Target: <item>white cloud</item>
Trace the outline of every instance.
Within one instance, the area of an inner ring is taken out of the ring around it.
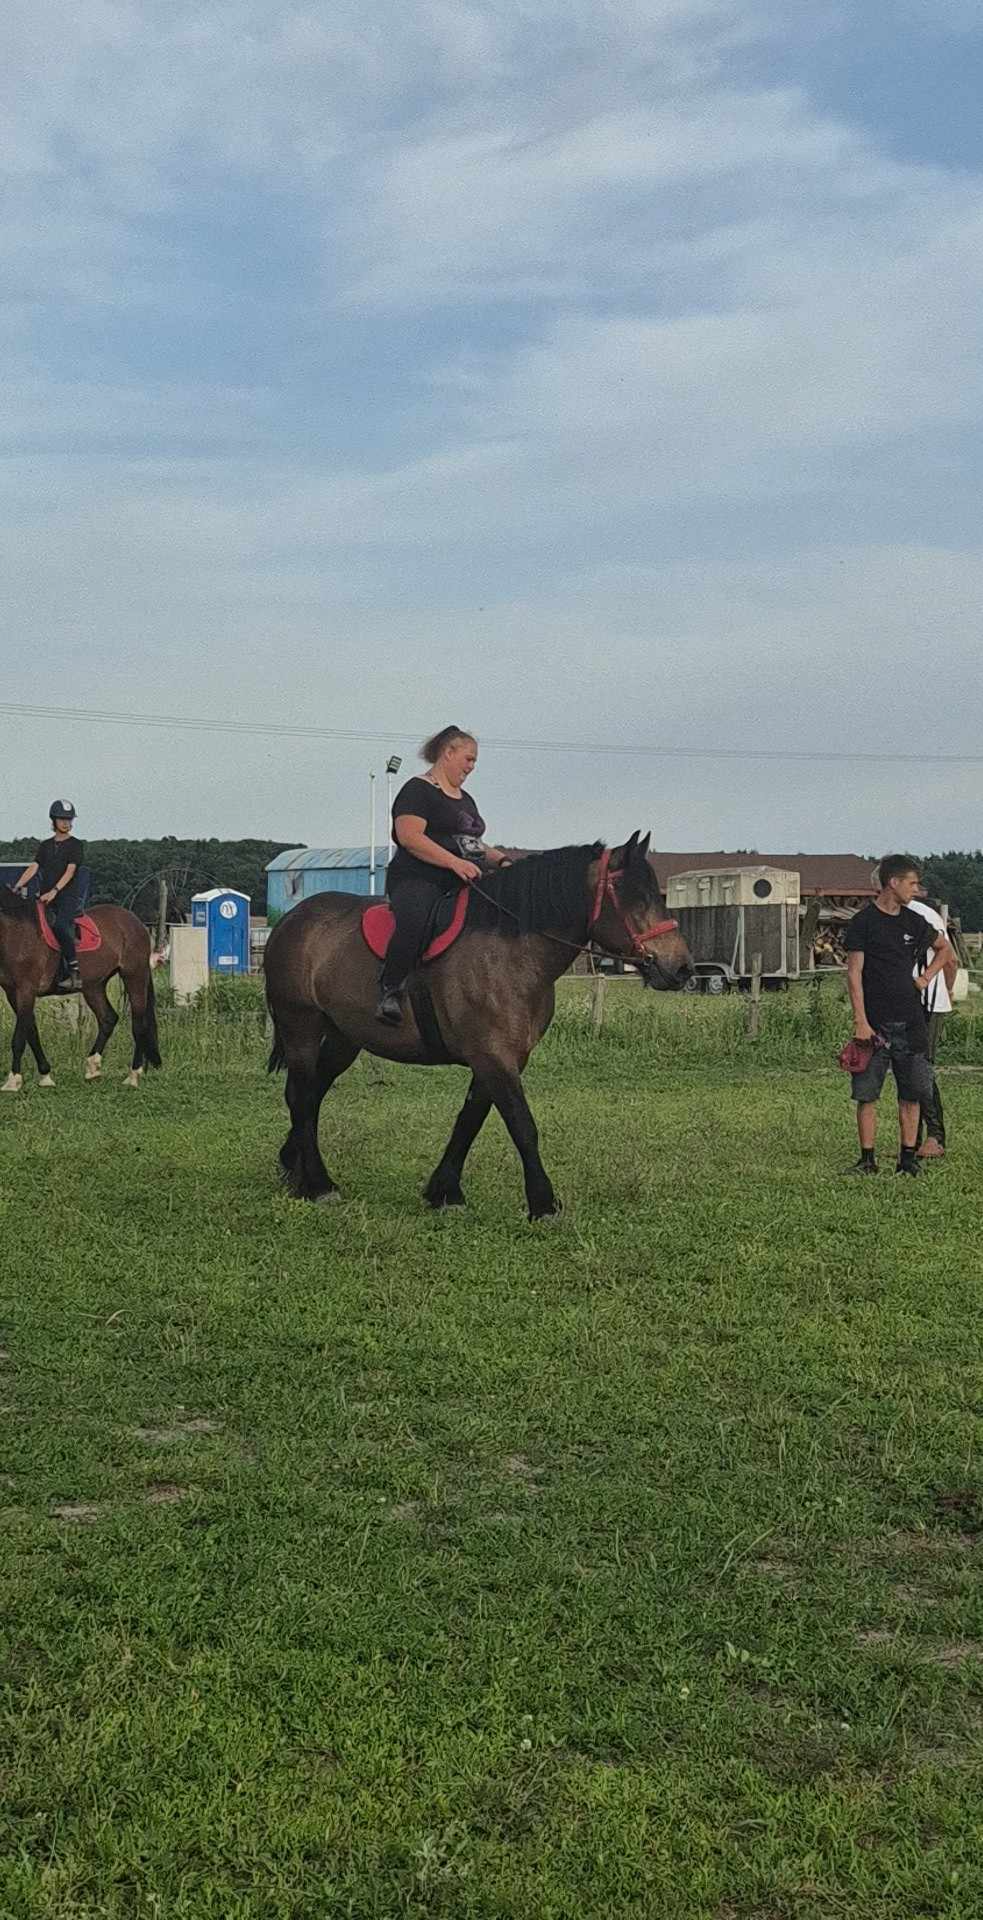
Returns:
[[[420,7],[269,5],[269,0],[11,1],[4,28],[9,108],[0,139],[9,188],[0,241],[5,349],[3,565],[8,623],[20,642],[6,691],[33,694],[39,657],[76,700],[109,683],[119,704],[331,714],[342,725],[412,713],[413,726],[481,686],[481,729],[715,738],[835,732],[865,673],[872,726],[900,738],[913,719],[940,748],[979,732],[964,696],[974,682],[982,569],[972,511],[983,387],[983,231],[978,178],[894,161],[872,132],[817,105],[781,56],[786,10],[726,0],[432,0]],[[674,838],[825,838],[808,785],[778,802],[751,768],[745,824],[706,825],[735,795],[732,769],[651,775],[654,801]],[[855,787],[872,844],[908,835],[884,781]],[[508,788],[499,764],[488,776],[496,811],[521,802],[532,837],[555,836],[531,778]],[[215,745],[213,782],[175,742],[187,804],[216,807],[233,752]],[[570,831],[594,831],[582,771],[560,765],[550,794]],[[323,763],[291,756],[301,816],[318,804]],[[224,239],[249,283],[223,306],[212,281]],[[264,237],[282,242],[287,285],[264,279]],[[967,793],[953,780],[950,837],[971,830]],[[4,770],[22,783],[33,778],[33,752],[15,745]],[[284,803],[273,773],[253,787],[257,813]],[[949,671],[924,677],[925,655],[941,633]],[[608,797],[626,811],[638,770],[624,769]],[[290,220],[316,252],[291,259]],[[335,810],[347,805],[348,765],[329,792]],[[330,837],[361,836],[356,814]],[[831,13],[808,30],[842,32]]]

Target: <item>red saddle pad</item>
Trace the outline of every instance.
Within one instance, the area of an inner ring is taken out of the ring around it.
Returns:
[[[371,952],[380,960],[385,958],[395,925],[394,914],[387,903],[381,902],[368,907],[363,911],[361,923],[363,936]],[[468,887],[463,885],[457,894],[451,919],[447,926],[427,947],[422,957],[424,963],[436,959],[454,943],[461,931],[466,917],[468,904]]]
[[[75,917],[75,936],[78,953],[92,952],[100,948],[102,943],[101,935],[95,922],[86,913]],[[45,908],[39,903],[37,908],[39,928],[46,945],[56,951],[60,951],[58,941],[48,922]]]

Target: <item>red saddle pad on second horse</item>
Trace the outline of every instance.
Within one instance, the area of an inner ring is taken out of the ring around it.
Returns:
[[[101,935],[94,921],[86,913],[75,917],[75,938],[78,952],[82,954],[100,949],[102,943]],[[37,910],[39,926],[43,938],[47,946],[56,951],[60,951],[58,940],[48,921],[45,909],[39,902]]]
[[[394,916],[388,903],[381,902],[368,907],[363,911],[361,923],[363,936],[371,952],[380,960],[385,958],[395,925]],[[453,911],[449,922],[434,938],[426,948],[422,957],[424,963],[434,960],[449,948],[457,938],[464,924],[468,905],[468,887],[463,885],[454,898]]]

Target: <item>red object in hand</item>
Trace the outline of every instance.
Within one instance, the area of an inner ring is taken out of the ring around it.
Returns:
[[[837,1057],[837,1062],[840,1068],[852,1074],[862,1073],[870,1063],[875,1050],[885,1045],[883,1037],[875,1033],[874,1037],[869,1041],[852,1038],[841,1050]]]

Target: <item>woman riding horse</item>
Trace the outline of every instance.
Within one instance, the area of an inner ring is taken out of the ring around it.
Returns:
[[[377,1018],[389,1026],[401,1024],[406,980],[418,960],[435,907],[445,893],[479,878],[485,870],[509,864],[505,853],[484,843],[485,822],[464,785],[478,761],[478,743],[470,732],[448,725],[423,744],[420,756],[430,767],[426,775],[410,777],[397,795],[393,806],[392,833],[397,848],[387,871],[387,892],[396,923],[382,971]]]
[[[74,926],[79,906],[78,876],[84,853],[83,844],[74,837],[75,809],[71,802],[55,800],[48,811],[53,830],[52,837],[40,843],[33,859],[17,881],[15,891],[21,890],[38,874],[40,882],[40,900],[49,911],[49,921],[61,949],[63,968],[58,990],[68,992],[80,992],[82,984],[77,961]]]

